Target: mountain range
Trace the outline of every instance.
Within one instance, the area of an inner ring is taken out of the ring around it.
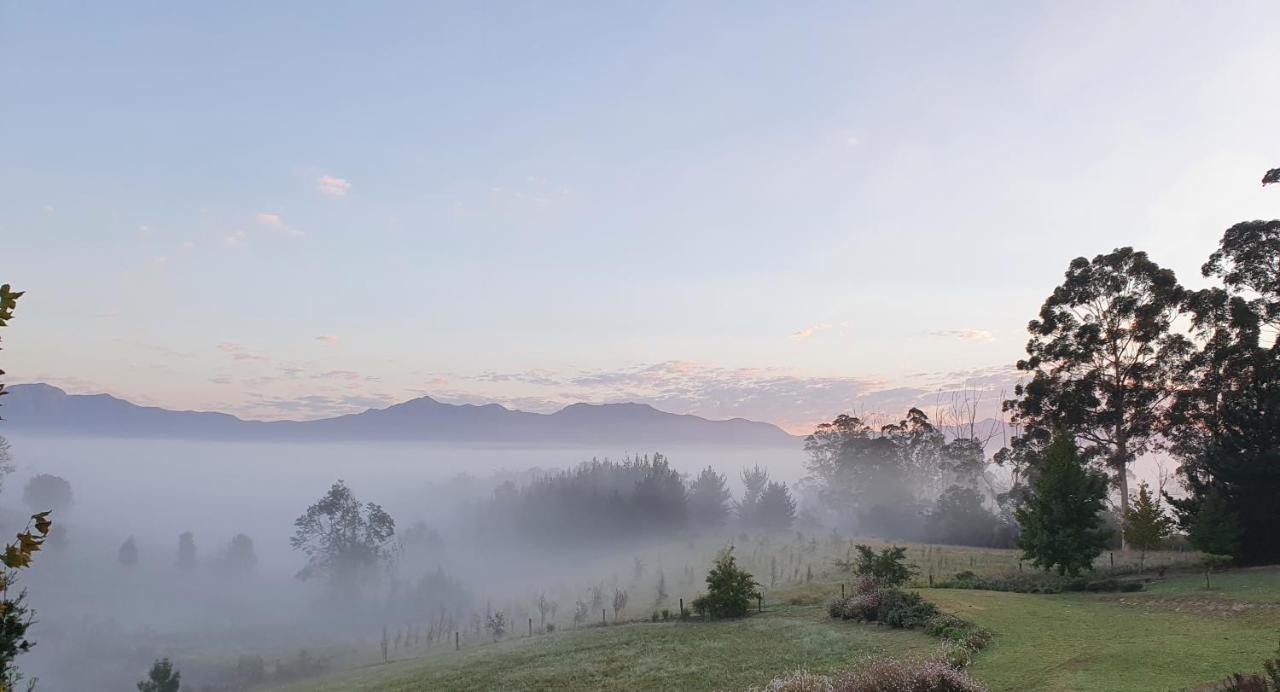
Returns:
[[[800,439],[771,424],[743,419],[715,420],[661,411],[643,403],[597,404],[576,403],[549,414],[518,411],[496,404],[477,405],[443,403],[426,396],[379,409],[311,421],[252,421],[224,413],[174,410],[138,405],[107,394],[70,394],[47,383],[8,386],[9,395],[0,400],[0,415],[6,421],[0,431],[69,435],[217,440],[341,441],[414,441],[443,443],[565,445],[607,444],[639,449],[664,444],[799,446]]]

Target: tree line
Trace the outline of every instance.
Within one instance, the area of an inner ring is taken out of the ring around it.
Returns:
[[[521,486],[509,481],[496,488],[491,497],[472,508],[473,525],[481,532],[497,536],[516,536],[539,544],[580,545],[604,544],[651,536],[670,536],[681,532],[715,529],[733,522],[746,529],[780,532],[791,528],[796,518],[796,503],[786,484],[770,479],[768,471],[758,466],[743,471],[744,494],[735,502],[726,477],[709,466],[688,481],[670,465],[669,459],[659,453],[617,460],[591,460],[571,469],[546,472]]]

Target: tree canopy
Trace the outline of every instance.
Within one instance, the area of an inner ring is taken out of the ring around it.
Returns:
[[[293,548],[302,552],[307,558],[307,564],[296,576],[302,580],[324,576],[341,587],[353,587],[369,569],[389,560],[391,556],[391,541],[395,528],[394,520],[377,504],[360,502],[342,480],[333,484],[328,492],[295,520],[295,533],[290,542]]]
[[[1024,432],[1014,440],[1015,451],[1034,457],[1059,430],[1084,443],[1080,451],[1085,460],[1102,462],[1111,471],[1113,484],[1120,490],[1122,514],[1128,503],[1128,468],[1137,456],[1149,450],[1158,431],[1162,406],[1170,399],[1176,367],[1188,349],[1187,341],[1169,329],[1181,310],[1186,294],[1173,273],[1150,260],[1145,253],[1126,246],[1088,260],[1082,256],[1071,261],[1063,281],[1043,303],[1038,318],[1029,323],[1028,357],[1017,362],[1016,367],[1033,378],[1015,389],[1016,397],[1004,405]]]

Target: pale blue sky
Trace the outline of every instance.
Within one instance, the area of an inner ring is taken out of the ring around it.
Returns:
[[[497,401],[540,411],[571,401],[644,400],[671,410],[772,420],[797,429],[849,407],[895,407],[924,391],[978,377],[999,383],[1025,341],[1023,329],[1072,257],[1133,243],[1190,282],[1223,229],[1238,219],[1280,216],[1280,194],[1257,185],[1263,170],[1280,163],[1280,4],[1268,3],[524,3],[88,3],[0,0],[0,280],[29,291],[5,337],[9,381],[50,381],[76,391],[106,391],[147,403],[231,411],[251,417],[316,417],[429,393],[447,401]]]

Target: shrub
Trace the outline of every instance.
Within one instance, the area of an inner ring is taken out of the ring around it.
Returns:
[[[156,660],[149,672],[147,678],[137,684],[137,689],[141,692],[177,692],[180,688],[181,674],[175,670],[167,657]]]
[[[979,651],[985,648],[991,641],[992,635],[989,631],[961,618],[949,614],[941,613],[930,618],[924,623],[923,628],[927,634],[962,645],[973,651]]]
[[[828,613],[831,618],[842,618],[845,611],[845,607],[848,600],[847,598],[832,598],[827,605]]]
[[[1142,590],[1143,585],[1141,581],[1117,579],[1113,577],[1091,580],[1084,577],[1066,577],[1043,571],[1016,572],[990,577],[981,577],[966,571],[958,573],[949,579],[940,580],[934,584],[935,588],[975,589],[1007,592],[1051,594],[1073,591],[1112,592],[1132,592]]]
[[[934,604],[924,599],[919,593],[894,590],[887,590],[881,593],[878,611],[878,620],[882,623],[895,628],[916,628],[922,626],[938,612]]]
[[[897,546],[884,548],[877,554],[867,545],[855,545],[858,555],[853,563],[840,563],[840,566],[850,568],[859,578],[874,580],[880,587],[895,588],[906,583],[918,569],[906,563],[906,548]]]
[[[846,599],[841,618],[872,622],[878,619],[880,607],[882,592],[877,590],[869,592],[857,594]]]
[[[716,618],[745,616],[750,608],[751,600],[759,596],[758,585],[750,573],[738,568],[731,547],[720,553],[706,578],[707,594],[696,598],[692,604],[695,611]]]
[[[983,692],[986,688],[965,672],[949,666],[944,660],[935,658],[923,662],[888,658],[872,659],[860,670],[845,675],[835,680],[832,688],[834,692]]]

